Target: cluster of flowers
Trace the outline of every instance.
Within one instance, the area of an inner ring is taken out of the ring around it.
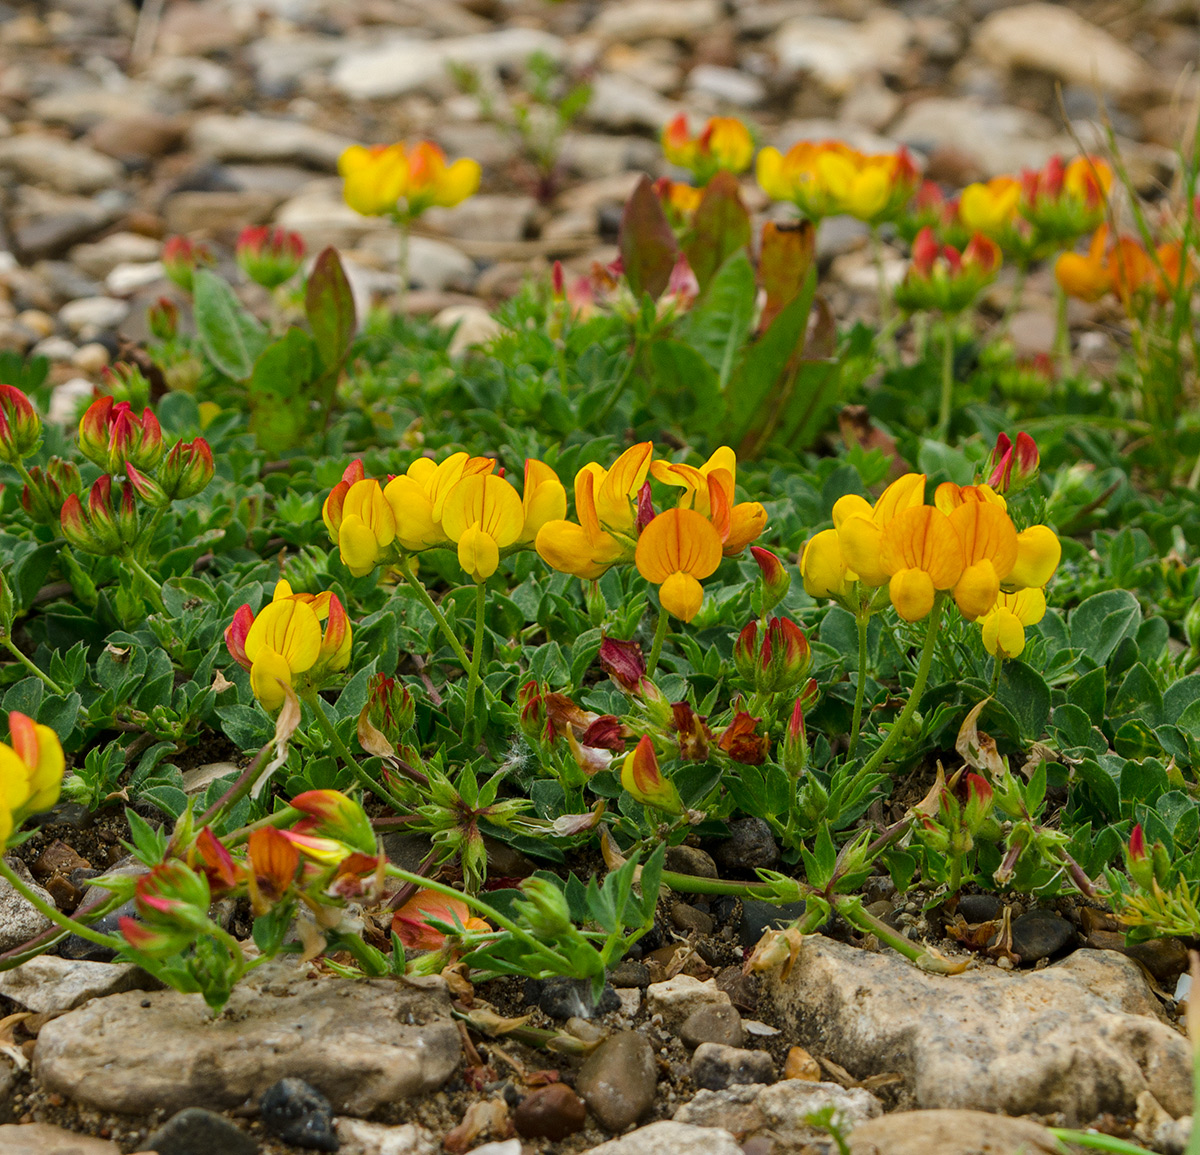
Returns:
[[[21,497],[23,507],[32,519],[48,524],[60,522],[64,538],[77,549],[100,555],[113,555],[129,549],[142,535],[137,498],[158,512],[174,501],[194,496],[205,488],[215,472],[211,450],[204,438],[178,442],[168,452],[159,423],[148,407],[139,416],[129,403],[105,396],[92,403],[80,421],[78,437],[80,452],[103,471],[90,488],[84,505],[82,479],[77,465],[53,456],[44,469],[37,466],[25,470],[21,462],[36,451],[41,441],[41,421],[28,398],[16,387],[0,384],[0,459],[21,468],[26,482]],[[119,497],[114,497],[113,478],[124,478]]]
[[[252,281],[268,289],[274,289],[286,282],[299,270],[306,254],[306,247],[300,235],[278,227],[258,226],[244,228],[236,242],[235,259],[242,272]],[[215,266],[216,257],[209,245],[181,236],[171,236],[164,244],[161,258],[167,278],[189,294],[193,289],[196,268]]]
[[[344,182],[343,196],[348,206],[364,216],[389,216],[401,222],[411,222],[432,206],[452,207],[472,196],[479,187],[481,170],[477,161],[464,157],[449,164],[443,150],[431,141],[421,140],[413,144],[399,143],[366,147],[357,145],[346,148],[339,160],[339,170]]]
[[[57,733],[16,710],[7,715],[11,744],[0,743],[0,850],[4,847],[12,835],[30,815],[50,809],[58,800],[65,767],[64,754]]]
[[[911,473],[892,483],[873,506],[857,495],[842,496],[833,508],[834,528],[820,532],[806,544],[800,563],[805,586],[811,596],[832,598],[856,614],[880,608],[888,599],[902,618],[913,623],[929,615],[939,594],[950,593],[964,618],[981,623],[985,648],[997,657],[1014,658],[1025,648],[1024,628],[1041,620],[1046,608],[1043,590],[1061,559],[1061,545],[1051,529],[1037,524],[1018,532],[1008,514],[1005,498],[989,482],[965,487],[947,481],[936,488],[933,505],[925,504],[926,475]],[[1011,489],[1032,474],[1024,442],[1020,452],[993,462],[992,478],[1004,478]],[[875,595],[886,587],[886,599]]]
[[[1108,225],[1101,225],[1092,236],[1086,254],[1070,252],[1060,255],[1055,266],[1056,281],[1068,295],[1091,303],[1111,293],[1128,313],[1142,300],[1167,301],[1181,286],[1190,287],[1197,277],[1194,263],[1184,259],[1185,246],[1182,239],[1168,240],[1149,250],[1136,238],[1122,234],[1111,240]]]

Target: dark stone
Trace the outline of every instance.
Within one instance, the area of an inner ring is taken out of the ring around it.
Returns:
[[[255,1140],[223,1116],[202,1108],[188,1108],[175,1114],[146,1140],[146,1148],[162,1155],[245,1155],[257,1155],[260,1147]]]
[[[738,899],[730,895],[722,895],[714,897],[710,904],[710,911],[718,924],[725,924],[733,918],[738,905]]]
[[[717,987],[728,995],[734,1007],[749,1013],[756,1011],[758,1003],[760,981],[757,975],[746,975],[739,966],[729,966],[718,972],[716,979]]]
[[[284,1078],[263,1092],[260,1102],[260,1115],[265,1128],[280,1139],[298,1146],[316,1150],[337,1152],[339,1144],[334,1128],[332,1107],[328,1100],[315,1088],[299,1078]]]
[[[999,919],[1003,915],[1004,902],[996,896],[987,894],[974,894],[960,896],[956,911],[967,923],[976,924]]]
[[[564,978],[553,978],[545,980],[527,979],[525,986],[525,999],[527,1003],[534,1003],[548,1016],[560,1020],[576,1017],[587,1019],[620,1009],[620,1000],[611,984],[607,982],[597,1003],[593,1001],[590,981]]]
[[[747,1050],[715,1043],[701,1043],[693,1056],[691,1064],[692,1080],[698,1088],[712,1090],[721,1090],[738,1084],[772,1083],[776,1080],[773,1061],[767,1052]]]
[[[805,912],[805,904],[801,902],[780,905],[753,899],[744,899],[742,905],[742,913],[738,929],[739,943],[746,949],[752,949],[768,929],[777,929],[790,923],[803,916]]]
[[[644,989],[650,985],[651,977],[649,968],[641,962],[631,959],[626,959],[609,972],[608,980],[614,988],[626,988],[635,987]]]
[[[520,1104],[513,1113],[513,1124],[519,1135],[528,1138],[545,1138],[556,1141],[561,1140],[583,1128],[586,1118],[586,1107],[583,1101],[572,1089],[561,1083],[554,1083],[534,1090]]]
[[[653,1106],[656,1091],[657,1071],[653,1050],[647,1039],[637,1031],[624,1031],[610,1037],[602,1042],[583,1064],[576,1079],[576,1090],[604,1128],[612,1132],[619,1132],[642,1119]]]
[[[687,933],[693,933],[699,935],[707,935],[712,933],[715,925],[712,917],[700,911],[686,903],[675,903],[670,912],[670,920],[677,930]]]
[[[864,902],[869,903],[892,899],[896,893],[896,885],[889,874],[869,876],[864,882],[862,890]]]
[[[1012,951],[1019,956],[1024,964],[1050,957],[1064,950],[1073,943],[1076,937],[1075,927],[1065,919],[1050,911],[1034,910],[1023,915],[1012,922]]]
[[[774,867],[779,861],[779,850],[769,826],[764,820],[754,817],[748,817],[734,821],[729,824],[730,837],[717,844],[714,855],[715,861],[721,866],[729,869],[748,870]]]
[[[116,951],[78,936],[72,933],[62,940],[52,952],[65,958],[80,961],[109,962],[115,958]],[[119,920],[123,917],[136,917],[135,903],[131,900],[91,924],[92,929],[102,933],[115,934],[119,933]],[[85,902],[89,899],[90,892],[83,897]]]
[[[679,1030],[679,1036],[686,1045],[694,1048],[707,1042],[735,1048],[742,1046],[745,1038],[740,1016],[735,1008],[728,1004],[711,1004],[698,1008],[686,1017]]]
[[[680,845],[668,848],[665,857],[665,868],[670,871],[695,877],[717,878],[719,876],[716,864],[711,856],[701,849],[685,845]]]
[[[1169,937],[1152,939],[1129,945],[1122,948],[1127,955],[1142,964],[1160,984],[1174,983],[1178,976],[1188,969],[1188,950],[1178,938]]]

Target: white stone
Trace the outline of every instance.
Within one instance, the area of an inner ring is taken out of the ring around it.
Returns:
[[[816,17],[805,17],[789,20],[780,26],[773,39],[774,49],[781,68],[785,73],[803,72],[812,75],[826,90],[835,95],[847,95],[861,78],[897,70],[902,64],[905,50],[912,36],[911,21],[899,13],[885,8],[875,9],[864,21],[854,22]]]
[[[0,140],[0,169],[10,169],[22,180],[42,183],[61,193],[72,194],[88,194],[118,184],[124,176],[124,168],[117,161],[83,145],[40,133],[26,133]]]
[[[965,1110],[924,1110],[898,1112],[863,1124],[850,1135],[849,1145],[850,1155],[877,1155],[880,1151],[892,1155],[976,1155],[980,1152],[1020,1152],[1024,1155],[1059,1155],[1064,1149],[1049,1130],[1029,1120],[1008,1118],[996,1114]]]
[[[680,111],[679,106],[628,76],[602,72],[594,79],[591,98],[585,114],[589,121],[613,130],[644,129],[657,132]]]
[[[0,1125],[0,1150],[6,1155],[120,1155],[120,1150],[114,1142],[78,1134],[48,1123],[32,1123],[23,1125],[11,1124]]]
[[[114,329],[128,316],[129,306],[126,301],[111,297],[99,296],[72,300],[59,310],[59,320],[76,334],[90,336],[101,331]]]
[[[623,2],[604,4],[589,28],[590,32],[604,39],[637,43],[651,38],[688,39],[707,31],[720,20],[722,13],[718,0],[623,0]]]
[[[628,988],[615,988],[615,992],[621,1003],[621,1013],[631,1020],[640,1007],[642,999],[642,992],[640,988],[632,987]]]
[[[340,1155],[438,1155],[441,1146],[426,1128],[410,1123],[397,1126],[389,1126],[344,1116],[335,1120]]]
[[[490,33],[432,41],[403,37],[373,48],[349,52],[338,61],[331,73],[331,84],[345,95],[359,99],[378,99],[400,95],[433,85],[439,88],[449,88],[448,67],[453,64],[491,71],[502,67],[522,65],[534,52],[541,52],[556,60],[563,58],[565,47],[561,38],[534,29],[511,27]]]
[[[1062,4],[1032,3],[1001,8],[986,17],[975,32],[971,47],[985,60],[1008,69],[1024,68],[1048,73],[1066,82],[1123,95],[1134,93],[1145,84],[1147,72],[1145,63],[1129,46]]]
[[[0,950],[6,951],[35,937],[52,925],[49,920],[34,907],[5,880],[0,879]],[[41,901],[53,906],[54,902],[50,894],[32,880],[27,868],[21,860],[11,857],[4,860]]]
[[[161,261],[155,261],[140,263],[122,263],[113,268],[104,281],[107,292],[117,297],[129,296],[140,290],[165,279],[165,272]]]
[[[38,342],[31,351],[31,356],[42,356],[53,362],[60,362],[71,361],[77,350],[76,344],[65,338],[53,335]]]
[[[765,86],[758,78],[741,70],[709,64],[700,64],[692,70],[688,78],[689,89],[715,98],[719,101],[745,108],[754,108],[763,102],[766,96]]]
[[[0,994],[27,1010],[41,1014],[56,1014],[71,1010],[92,999],[135,989],[142,989],[153,980],[136,965],[72,960],[50,955],[41,955],[9,971],[0,972]]]
[[[441,329],[455,329],[448,350],[452,359],[461,356],[471,348],[486,345],[503,331],[502,327],[487,309],[478,305],[463,304],[449,306],[441,310],[431,321],[434,326]]]
[[[617,1139],[611,1140],[591,1149],[590,1155],[680,1155],[684,1152],[694,1155],[742,1155],[742,1148],[728,1131],[715,1127],[698,1127],[674,1121],[660,1121],[641,1128]]]
[[[240,115],[213,115],[200,118],[193,124],[189,136],[190,144],[199,154],[219,161],[294,162],[333,172],[337,170],[337,159],[353,140],[294,121],[248,114]]]
[[[715,979],[699,980],[691,976],[681,974],[663,982],[651,984],[646,990],[647,1006],[649,1014],[661,1013],[665,1019],[672,1022],[681,1021],[694,1011],[702,1007],[716,1005],[732,1005],[728,994],[718,988]]]
[[[77,245],[71,249],[69,254],[71,261],[91,277],[104,278],[118,265],[153,261],[158,259],[163,243],[154,238],[131,232],[116,232],[97,242]]]
[[[52,392],[48,415],[48,419],[53,423],[70,428],[77,424],[82,411],[93,399],[95,391],[94,383],[85,378],[75,377],[55,387]],[[3,884],[0,884],[0,894],[3,890]],[[0,934],[0,942],[4,941]]]
[[[422,221],[429,229],[454,238],[513,242],[523,240],[537,212],[537,204],[533,197],[480,194],[472,197],[451,208],[434,207],[427,211]]]

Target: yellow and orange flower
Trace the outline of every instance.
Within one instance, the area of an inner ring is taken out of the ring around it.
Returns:
[[[659,597],[663,608],[680,620],[689,622],[696,616],[703,602],[703,588],[700,583],[717,569],[722,559],[722,543],[720,534],[710,521],[696,510],[676,508],[664,511],[649,522],[636,543],[635,562],[642,576],[659,587]]]
[[[678,503],[680,509],[694,509],[710,520],[721,536],[723,556],[734,556],[759,537],[767,524],[767,510],[758,502],[734,503],[737,464],[735,452],[728,445],[717,448],[705,464],[699,467],[659,460],[652,463],[650,469],[654,478],[665,484],[682,488],[684,492]]]
[[[989,611],[978,618],[982,631],[983,643],[988,652],[999,658],[1016,658],[1023,652],[1026,643],[1025,628],[1041,621],[1046,611],[1046,602],[1044,594],[1040,588],[1032,587],[1013,593],[1001,593]]]
[[[478,162],[464,157],[448,165],[444,151],[431,141],[421,140],[410,146],[400,143],[367,147],[356,145],[347,148],[339,159],[339,172],[344,180],[343,195],[348,206],[366,216],[391,216],[412,221],[433,205],[452,207],[474,194],[478,189],[481,173]]]
[[[686,114],[680,113],[664,127],[661,138],[664,155],[669,163],[688,170],[701,185],[707,183],[715,173],[723,170],[739,175],[748,169],[754,156],[754,141],[748,129],[740,120],[730,117],[711,117],[697,137],[691,135]]]
[[[525,520],[521,498],[507,480],[494,474],[477,473],[463,479],[449,491],[443,508],[442,527],[449,540],[456,544],[460,566],[475,582],[483,582],[494,573],[499,563],[501,552],[516,543],[521,536]]]
[[[0,743],[0,850],[12,833],[29,815],[50,809],[58,800],[65,767],[65,759],[60,741],[55,731],[20,712],[12,710],[8,717],[11,744]]]

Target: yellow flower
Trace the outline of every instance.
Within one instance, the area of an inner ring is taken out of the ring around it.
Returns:
[[[453,488],[466,476],[492,473],[494,460],[482,457],[471,458],[466,452],[458,452],[438,464],[426,457],[418,457],[405,473],[392,479],[384,489],[384,496],[394,515],[396,526],[396,538],[405,551],[415,552],[441,545],[447,545],[451,541],[441,524],[446,500]]]
[[[409,172],[406,193],[408,215],[417,216],[431,205],[453,207],[474,194],[478,189],[481,177],[480,165],[472,159],[462,158],[447,166],[444,151],[431,141],[423,140],[412,146],[408,152]]]
[[[8,718],[11,745],[0,743],[0,849],[14,830],[31,814],[50,809],[58,799],[66,761],[56,732],[19,712],[11,711]]]
[[[377,480],[363,479],[352,484],[344,495],[340,509],[340,520],[335,517],[331,502],[327,500],[324,515],[327,526],[335,537],[343,562],[354,576],[359,577],[371,572],[388,552],[396,536],[396,518]]]
[[[663,608],[682,621],[692,621],[703,602],[703,590],[699,580],[712,575],[722,559],[722,542],[719,534],[710,522],[695,510],[671,509],[657,516],[646,526],[637,542],[635,561],[639,572],[649,581],[660,586],[659,595]]]
[[[933,507],[923,505],[905,511],[890,521],[881,532],[879,567],[889,575],[889,594],[893,605],[904,620],[918,621],[932,610],[936,592],[952,589],[959,580],[963,567],[963,551],[960,537],[945,514]]]
[[[517,542],[525,522],[521,499],[508,480],[493,474],[476,474],[463,479],[451,489],[446,498],[442,518],[442,526],[449,539],[457,544],[459,563],[475,582],[483,582],[494,573],[498,565],[501,551]]]
[[[992,608],[978,619],[981,626],[983,643],[989,653],[1000,658],[1016,658],[1022,653],[1025,646],[1025,628],[1042,620],[1046,610],[1045,596],[1040,588],[1028,588],[1015,593],[1001,593]]]
[[[992,504],[1003,510],[1007,510],[1007,503],[1004,497],[987,484],[959,486],[951,481],[939,485],[934,493],[934,505],[948,515],[963,504],[970,502],[984,502]]]
[[[853,580],[840,546],[838,530],[828,529],[817,534],[806,544],[800,559],[800,568],[805,590],[810,596],[820,598],[828,597],[839,599],[846,597]]]
[[[1021,183],[1013,177],[1001,176],[984,183],[975,183],[966,187],[961,194],[959,205],[959,217],[966,229],[996,239],[1005,233],[1018,219],[1021,196]]]
[[[883,528],[904,511],[924,505],[925,474],[911,473],[903,476],[887,487],[873,506],[858,495],[845,495],[835,503],[832,513],[841,551],[849,570],[847,580],[860,580],[870,587],[880,587],[888,582],[890,574],[880,566],[880,553]]]
[[[970,620],[976,620],[995,603],[1002,583],[1009,575],[1017,559],[1018,547],[1017,532],[1006,512],[988,501],[968,500],[949,513],[949,521],[962,542],[962,572],[954,588],[955,601],[963,615]]]
[[[527,459],[525,465],[524,485],[522,497],[523,517],[523,527],[517,543],[524,545],[532,544],[542,526],[551,521],[565,519],[567,504],[565,487],[551,467],[538,460]]]
[[[683,488],[684,492],[678,503],[679,508],[694,509],[710,520],[721,535],[724,556],[734,556],[759,537],[766,525],[767,513],[759,502],[734,503],[736,472],[736,455],[730,447],[722,446],[717,449],[703,466],[695,467],[686,464],[655,461],[649,466],[655,479],[666,484]]]
[[[665,158],[672,164],[689,170],[700,183],[707,183],[717,171],[724,170],[737,174],[744,172],[750,165],[754,154],[754,143],[749,131],[741,121],[730,117],[711,117],[699,135],[693,138],[690,134],[686,114],[680,113],[664,127],[661,138]]]
[[[1039,524],[1022,531],[1017,538],[1017,555],[1015,563],[1004,582],[1005,588],[1011,590],[1044,587],[1055,571],[1061,559],[1062,550],[1060,541],[1049,527]]]
[[[544,561],[554,569],[586,579],[596,579],[618,561],[632,559],[637,542],[636,501],[649,470],[653,447],[650,441],[633,446],[621,455],[608,471],[593,462],[581,468],[575,477],[575,503],[579,524],[563,519],[554,519],[543,524],[536,535],[535,543],[537,551]]]
[[[397,143],[388,146],[378,145],[367,147],[356,145],[347,148],[339,158],[338,167],[344,183],[343,196],[348,206],[363,215],[370,216],[388,215],[397,211],[399,199],[404,194],[408,180],[408,163],[403,144]]]

